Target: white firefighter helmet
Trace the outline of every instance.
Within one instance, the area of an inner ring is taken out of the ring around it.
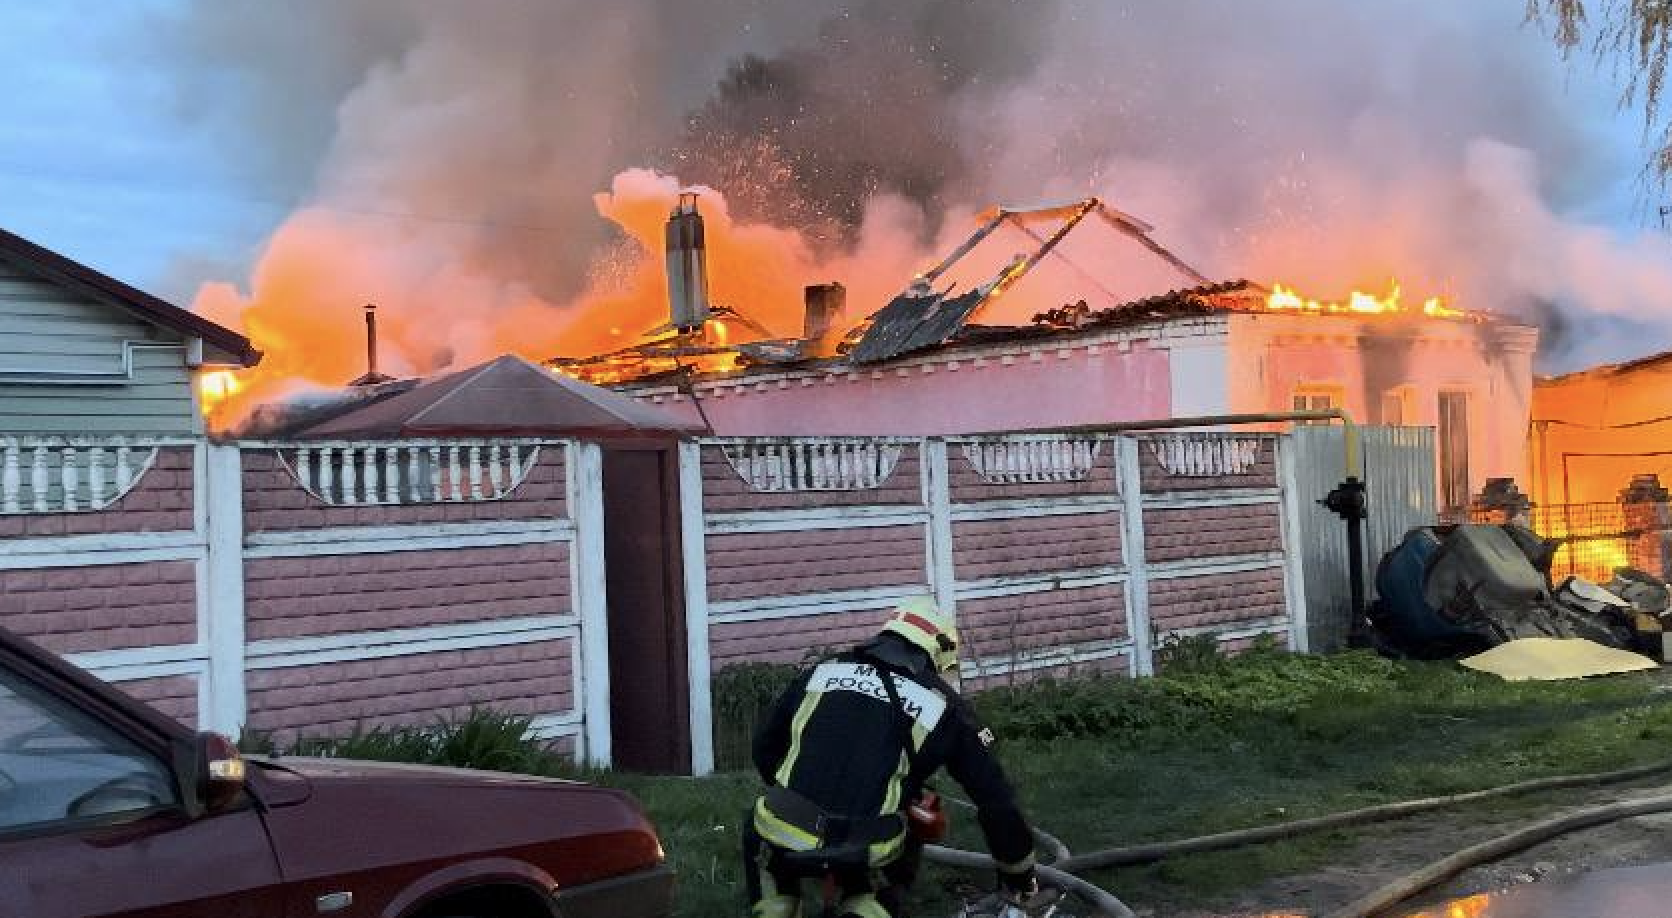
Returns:
[[[925,651],[938,671],[952,672],[957,668],[958,636],[955,622],[951,616],[941,611],[930,596],[915,596],[902,600],[896,607],[892,617],[883,627],[882,632],[896,634]]]

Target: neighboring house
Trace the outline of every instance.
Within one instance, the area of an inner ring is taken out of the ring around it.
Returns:
[[[207,369],[255,366],[261,357],[245,337],[6,231],[0,229],[0,434],[190,434],[203,432],[195,378]]]
[[[1529,450],[1530,476],[1522,485],[1536,503],[1549,505],[1611,502],[1639,475],[1658,474],[1663,482],[1672,481],[1672,350],[1619,364],[1605,365],[1562,376],[1534,381]]]
[[[999,327],[967,326],[943,344],[867,365],[842,357],[696,377],[686,383],[649,379],[619,387],[643,400],[699,415],[720,435],[931,435],[1061,427],[1140,420],[1341,408],[1359,423],[1436,427],[1441,508],[1458,509],[1491,477],[1522,477],[1536,329],[1496,318],[1296,313],[1268,310],[1266,290],[1244,281],[1181,290],[1074,317],[1046,316],[1031,326]]]

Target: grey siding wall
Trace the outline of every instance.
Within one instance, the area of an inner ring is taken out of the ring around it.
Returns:
[[[82,296],[0,261],[0,433],[189,433],[201,430],[201,422],[194,408],[184,343],[178,334],[140,321],[117,309]]]

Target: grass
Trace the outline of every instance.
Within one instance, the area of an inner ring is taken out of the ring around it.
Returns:
[[[1185,652],[1163,657],[1173,664],[1155,679],[1048,683],[978,695],[977,707],[1002,738],[999,749],[1031,817],[1078,851],[1208,833],[1406,798],[1475,789],[1543,775],[1608,769],[1665,758],[1672,738],[1672,709],[1655,673],[1570,683],[1512,684],[1443,663],[1392,662],[1361,653],[1297,658],[1265,649],[1229,661]],[[735,771],[700,779],[597,773],[590,779],[634,792],[657,824],[680,879],[679,915],[714,916],[742,914],[737,835],[739,818],[758,789],[753,774]],[[1091,876],[1135,905],[1213,903],[1266,877],[1306,871],[1336,860],[1355,836],[1339,832],[1243,850],[1199,855]],[[955,891],[986,878],[931,870],[920,885],[919,913],[949,912]],[[396,737],[362,734],[336,751],[361,755],[381,749],[410,752]],[[516,723],[499,723],[469,754],[503,762],[509,754],[495,751]],[[963,847],[981,847],[972,816],[955,811],[953,841]],[[523,760],[527,770],[566,768],[548,755]],[[426,756],[470,743],[418,742]],[[1490,807],[1535,807],[1536,801],[1504,801]]]

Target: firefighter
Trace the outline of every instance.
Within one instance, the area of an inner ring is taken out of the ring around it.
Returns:
[[[925,781],[944,766],[977,805],[979,822],[1007,899],[1026,908],[1041,898],[1035,873],[1032,836],[1006,776],[992,752],[993,734],[978,724],[969,705],[942,677],[956,670],[958,642],[954,623],[926,596],[903,601],[875,638],[851,651],[820,661],[788,688],[754,738],[754,761],[768,789],[756,802],[744,832],[747,879],[754,918],[794,918],[799,915],[802,880],[830,878],[839,888],[841,916],[888,918],[900,915],[901,899],[915,877],[924,839],[933,840],[933,829],[921,824],[939,815],[926,806]]]

